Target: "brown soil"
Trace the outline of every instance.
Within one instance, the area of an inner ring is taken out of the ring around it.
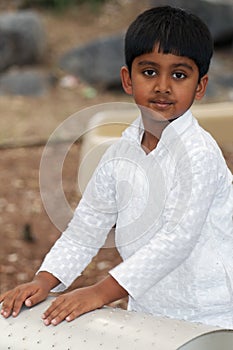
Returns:
[[[34,274],[40,265],[43,258],[54,242],[60,235],[60,233],[51,222],[44,210],[40,195],[39,182],[39,169],[41,156],[43,151],[43,147],[30,147],[26,148],[8,149],[0,151],[2,168],[0,175],[1,188],[0,209],[1,215],[0,220],[1,226],[0,265],[0,292],[4,292],[18,284],[31,280]],[[108,270],[110,269],[121,261],[121,260],[115,248],[102,248],[98,254],[88,266],[81,277],[77,279],[71,288],[74,288],[92,284],[98,281],[106,275]],[[79,196],[75,190],[76,182],[76,175],[80,145],[75,144],[71,149],[64,163],[63,176],[63,186],[66,197],[71,207],[75,207],[79,200]],[[122,300],[114,304],[126,307],[126,301]]]
[[[0,239],[0,294],[17,284],[31,280],[46,253],[60,234],[49,219],[44,209],[40,196],[39,181],[39,166],[44,142],[58,125],[69,116],[85,107],[105,102],[122,101],[129,101],[128,97],[121,93],[98,91],[94,98],[88,98],[84,92],[85,84],[80,82],[71,89],[65,89],[58,85],[46,95],[39,98],[33,98],[5,96],[0,96],[0,108],[1,112],[0,127],[0,143],[2,147],[0,151],[1,162],[0,183],[1,194],[0,199],[0,222],[1,226]],[[45,66],[51,68],[56,76],[61,78],[62,74],[53,63],[61,53],[72,47],[99,36],[122,31],[139,12],[147,7],[147,1],[126,1],[120,0],[107,4],[97,13],[91,12],[85,5],[79,9],[70,10],[62,14],[57,14],[46,12],[41,13],[48,35],[49,53]],[[114,248],[103,248],[83,273],[83,276],[76,281],[73,287],[88,285],[97,281],[107,274],[108,270],[120,262],[120,258]],[[65,161],[63,175],[63,184],[68,201],[73,208],[80,199],[75,190],[77,165],[79,156],[80,144],[75,144],[71,149]],[[225,156],[233,172],[233,155],[229,153]],[[126,307],[126,299],[116,303],[122,307]],[[28,144],[41,144],[41,146],[23,147]]]
[[[18,96],[0,96],[0,103],[1,116],[0,123],[0,153],[1,161],[0,184],[0,222],[1,226],[0,239],[0,294],[20,283],[31,280],[40,265],[43,258],[60,234],[48,217],[43,207],[40,195],[39,182],[39,168],[43,145],[57,126],[72,114],[87,107],[102,103],[124,101],[131,102],[127,96],[120,92],[96,91],[96,97],[89,98],[85,93],[88,84],[78,81],[77,85],[70,88],[63,88],[59,83],[45,95],[37,98]],[[39,10],[47,33],[48,41],[48,53],[46,61],[40,67],[51,71],[59,81],[65,74],[58,69],[56,63],[61,54],[68,50],[92,39],[113,33],[122,32],[140,11],[146,9],[147,1],[136,2],[125,0],[108,2],[96,12],[85,5],[59,13]],[[91,284],[106,276],[108,270],[120,262],[120,257],[114,248],[103,248],[88,266],[81,277],[75,282],[72,288]],[[69,203],[74,208],[80,198],[75,191],[78,160],[80,145],[76,144],[71,149],[65,161],[63,175],[63,186]],[[126,299],[115,304],[126,308]]]

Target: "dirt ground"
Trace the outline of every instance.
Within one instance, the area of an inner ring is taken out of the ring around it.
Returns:
[[[135,2],[124,0],[108,2],[96,12],[85,5],[58,13],[47,11],[39,11],[45,27],[48,39],[48,53],[47,58],[40,67],[50,70],[59,81],[46,95],[40,97],[6,96],[0,96],[0,108],[1,112],[0,125],[0,154],[1,160],[0,185],[0,294],[20,283],[31,280],[40,265],[43,258],[55,241],[60,235],[60,231],[53,225],[44,209],[40,196],[39,179],[39,169],[41,156],[47,139],[58,125],[71,115],[85,108],[102,103],[117,102],[131,102],[127,96],[120,92],[96,91],[96,95],[91,98],[84,93],[88,85],[80,81],[71,88],[65,88],[58,83],[65,73],[60,71],[56,64],[60,55],[69,49],[95,38],[112,33],[122,32],[138,13],[147,7],[147,1]],[[81,277],[75,282],[72,288],[91,284],[103,278],[112,267],[120,262],[120,257],[114,248],[103,248],[88,266]],[[75,189],[77,177],[77,167],[79,156],[80,144],[74,144],[65,161],[63,175],[63,186],[68,201],[73,209],[80,199]],[[125,299],[113,304],[125,308],[127,303]]]
[[[17,284],[31,280],[34,274],[40,265],[43,258],[54,242],[60,235],[60,231],[53,225],[44,209],[40,196],[39,181],[39,169],[41,156],[43,151],[43,147],[30,147],[26,148],[0,150],[1,162],[0,182],[1,186],[0,211],[1,236],[0,255],[0,293],[13,287]],[[71,289],[92,284],[103,278],[111,268],[121,261],[118,252],[113,248],[102,248],[98,254],[88,266],[81,277],[76,280]],[[75,144],[71,149],[64,163],[63,180],[63,187],[67,200],[72,208],[74,209],[80,198],[75,189],[76,185],[77,166],[79,155],[80,145]],[[126,300],[122,300],[114,304],[126,307]]]
[[[60,234],[48,217],[43,207],[40,195],[39,182],[39,167],[44,144],[49,136],[59,124],[72,114],[86,107],[101,103],[118,101],[131,102],[128,97],[121,93],[98,91],[93,98],[87,97],[84,92],[87,86],[81,82],[72,88],[66,89],[57,84],[47,95],[39,98],[28,98],[20,96],[0,96],[0,103],[1,116],[0,121],[0,156],[1,160],[0,183],[0,294],[17,284],[31,280],[46,253]],[[147,1],[134,2],[125,0],[126,1],[117,1],[105,5],[97,14],[85,6],[77,10],[70,10],[62,14],[56,14],[49,12],[40,12],[48,34],[48,59],[44,64],[52,70],[59,77],[63,76],[54,63],[59,55],[72,47],[99,36],[122,31],[139,12],[147,7]],[[103,248],[76,282],[73,287],[91,284],[105,276],[108,270],[120,262],[120,258],[114,248]],[[71,149],[65,161],[63,175],[63,184],[67,199],[73,209],[76,205],[80,197],[75,190],[80,144],[75,144]],[[233,172],[233,155],[229,152],[226,156],[229,166]],[[127,300],[122,300],[115,304],[121,307],[126,307]]]

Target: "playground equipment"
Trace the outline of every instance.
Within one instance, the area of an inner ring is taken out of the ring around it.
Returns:
[[[156,317],[146,314],[133,312],[106,307],[86,314],[69,323],[64,321],[57,326],[45,326],[41,319],[41,315],[51,302],[51,297],[48,300],[30,309],[24,308],[17,318],[9,317],[7,320],[0,316],[0,328],[1,332],[0,345],[0,350],[35,350],[39,349],[48,350],[78,350],[140,350],[144,349],[151,350],[232,350],[233,346],[233,330],[226,330],[201,324],[187,322],[173,319]]]

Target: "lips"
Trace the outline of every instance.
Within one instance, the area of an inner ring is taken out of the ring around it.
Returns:
[[[166,109],[170,107],[173,103],[173,102],[165,100],[154,100],[149,102],[151,103],[157,107],[159,109]]]

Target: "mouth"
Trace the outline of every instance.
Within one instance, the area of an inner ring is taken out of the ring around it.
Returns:
[[[149,102],[153,104],[152,105],[156,106],[157,109],[162,110],[168,109],[172,104],[173,106],[173,102],[165,100],[154,100]]]

